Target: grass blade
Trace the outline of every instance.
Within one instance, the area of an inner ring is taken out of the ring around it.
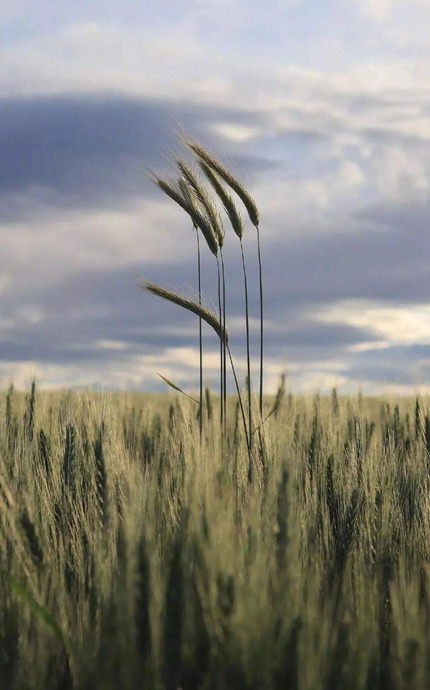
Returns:
[[[157,375],[161,377],[165,383],[173,389],[179,392],[192,400],[198,404],[200,402],[185,392],[179,387],[171,381],[157,372]]]
[[[41,621],[51,628],[51,629],[57,638],[64,643],[65,641],[65,636],[58,624],[48,611],[35,600],[26,587],[15,578],[8,572],[2,569],[0,571],[2,575],[8,582],[13,592],[17,595],[20,600],[28,606],[37,619]]]

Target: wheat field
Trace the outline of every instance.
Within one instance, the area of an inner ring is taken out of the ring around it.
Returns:
[[[406,688],[430,687],[429,640],[430,416],[427,398],[390,400],[362,398],[286,396],[264,427],[252,457],[253,471],[250,479],[248,450],[234,397],[227,396],[229,411],[228,443],[220,444],[218,400],[209,391],[204,406],[204,434],[200,445],[196,405],[177,394],[39,393],[34,388],[26,395],[9,390],[0,396],[0,687],[15,689],[208,689],[295,688],[303,690]]]

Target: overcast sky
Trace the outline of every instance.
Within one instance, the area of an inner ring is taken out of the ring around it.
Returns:
[[[141,0],[98,0],[63,3],[46,0],[0,1],[0,386],[27,388],[34,374],[43,388],[93,386],[111,389],[164,390],[157,371],[189,389],[198,386],[198,323],[195,317],[144,292],[136,285],[140,276],[188,292],[197,286],[195,236],[184,212],[158,190],[144,173],[148,167],[162,175],[172,173],[165,154],[183,153],[173,132],[177,122],[211,149],[248,186],[260,209],[266,316],[266,390],[272,392],[285,369],[292,391],[326,391],[336,384],[341,392],[413,392],[430,379],[430,42],[430,0]],[[242,379],[245,373],[243,290],[238,242],[226,223],[229,336]],[[254,381],[258,380],[258,306],[255,229],[247,222],[244,241],[251,279],[251,331],[255,358]],[[216,337],[205,330],[205,379],[217,387],[218,351]],[[216,300],[214,258],[205,250],[203,290],[208,300]]]

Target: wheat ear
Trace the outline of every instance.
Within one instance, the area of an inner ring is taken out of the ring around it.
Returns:
[[[203,214],[211,225],[218,241],[219,248],[223,246],[225,233],[221,219],[215,206],[204,188],[200,183],[190,166],[185,162],[177,158],[176,163],[183,176],[188,183],[197,200],[200,204],[203,210]]]
[[[213,167],[208,162],[200,157],[198,161],[201,168],[220,199],[229,218],[234,231],[239,238],[240,243],[242,263],[244,279],[245,299],[246,340],[247,360],[247,379],[248,401],[248,421],[249,429],[252,429],[252,408],[251,385],[250,341],[248,288],[246,266],[242,239],[243,233],[243,224],[240,216],[230,195],[226,192],[224,188],[213,171]],[[252,435],[250,435],[250,444],[252,447]]]
[[[189,199],[185,198],[175,185],[177,183],[164,180],[150,171],[148,174],[157,186],[173,200],[185,210],[191,218],[194,224],[198,226],[204,236],[210,250],[217,257],[218,249],[218,243],[217,238],[209,220],[199,212],[194,204],[190,203]]]
[[[221,340],[227,345],[228,343],[228,333],[226,329],[223,329],[220,319],[211,311],[188,298],[184,297],[155,284],[149,281],[144,281],[138,284],[143,289],[153,294],[161,297],[175,304],[184,308],[198,316],[210,326],[211,326]]]
[[[240,239],[243,235],[244,230],[241,217],[237,209],[231,196],[226,191],[208,164],[203,159],[198,159],[198,163],[214,190],[220,199],[229,219],[234,231]]]
[[[219,312],[222,325],[225,326],[225,292],[224,265],[222,253],[222,249],[225,233],[222,221],[214,204],[189,165],[181,159],[177,158],[175,160],[179,170],[183,176],[179,182],[183,195],[188,199],[190,204],[196,207],[200,205],[203,215],[212,229],[216,237],[221,254],[223,274],[222,289],[222,300],[221,297],[221,286],[220,265],[218,255],[217,256],[218,286]],[[225,377],[226,363],[225,347],[220,339],[220,419],[221,427],[225,429],[226,385]]]
[[[264,329],[262,267],[259,225],[260,219],[259,211],[254,200],[247,190],[243,186],[227,169],[224,165],[207,151],[204,147],[183,131],[178,133],[181,140],[197,157],[199,161],[203,162],[227,184],[239,197],[243,203],[247,211],[252,224],[256,227],[257,235],[257,249],[258,255],[259,277],[260,309],[260,379],[259,402],[260,416],[262,419],[263,411],[263,376],[264,356],[263,352],[264,346]]]
[[[207,152],[205,148],[200,144],[187,135],[182,133],[180,136],[183,142],[197,157],[203,161],[228,184],[231,188],[239,197],[242,201],[247,211],[252,224],[257,228],[260,220],[258,209],[254,200],[246,189],[228,170],[221,162]]]

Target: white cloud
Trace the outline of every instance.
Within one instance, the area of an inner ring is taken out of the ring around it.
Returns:
[[[367,14],[371,17],[377,20],[387,21],[391,19],[394,11],[402,8],[410,10],[414,5],[418,7],[430,7],[430,0],[347,0],[348,2],[352,2],[357,4],[361,11]]]
[[[54,285],[57,280],[63,280],[69,275],[84,271],[125,266],[139,262],[162,264],[166,261],[179,262],[185,260],[194,244],[191,229],[188,243],[181,211],[171,204],[160,201],[145,200],[137,203],[128,210],[120,211],[55,211],[51,210],[40,217],[27,222],[0,225],[0,242],[2,247],[0,266],[3,281],[8,280],[12,282],[20,275],[20,287],[27,284]]]
[[[7,318],[0,318],[0,336],[3,336],[9,332],[13,332],[15,329],[24,327],[33,326],[43,321],[46,316],[46,310],[40,307],[33,307],[25,305],[23,306],[18,306],[15,311],[13,317]]]
[[[69,387],[85,389],[95,386],[105,391],[118,390],[151,390],[156,386],[159,391],[170,392],[169,388],[163,384],[157,375],[158,371],[181,386],[187,392],[196,392],[198,387],[198,351],[182,347],[178,353],[173,349],[161,352],[159,357],[147,356],[129,357],[126,362],[113,358],[108,364],[82,363],[76,365],[10,361],[0,363],[0,388],[4,390],[13,382],[17,390],[29,390],[32,379],[36,377],[36,384],[39,390],[59,390]],[[317,391],[327,395],[335,386],[341,394],[354,395],[360,390],[369,395],[425,395],[430,393],[430,385],[418,375],[412,384],[393,383],[388,380],[368,380],[364,377],[354,377],[350,372],[343,374],[340,365],[332,370],[323,363],[321,369],[303,366],[295,367],[275,359],[266,362],[265,391],[267,395],[274,395],[279,387],[280,376],[283,371],[287,372],[286,389],[296,393],[312,394]],[[218,383],[218,363],[219,353],[214,351],[205,362],[205,382],[215,388]],[[241,375],[245,375],[245,366]]]
[[[131,346],[127,343],[122,341],[114,340],[100,340],[93,344],[95,349],[100,349],[120,351],[126,350]]]
[[[375,18],[385,20],[391,16],[391,12],[393,4],[392,0],[360,0],[365,11]]]
[[[391,345],[390,341],[383,340],[381,341],[377,341],[365,342],[352,345],[347,347],[347,351],[351,353],[359,353],[380,350],[388,349]]]
[[[317,372],[302,370],[301,372],[291,376],[291,382],[295,392],[305,394],[312,394],[317,391],[321,393],[326,394],[335,387],[344,391],[349,382],[348,377],[335,372],[334,373],[323,371]]]
[[[233,123],[223,122],[218,123],[216,122],[211,125],[211,129],[225,138],[231,140],[231,141],[240,143],[247,142],[257,137],[263,133],[262,128],[243,125],[238,125]]]
[[[381,338],[386,346],[401,345],[430,344],[430,304],[418,304],[386,306],[377,302],[356,300],[343,300],[314,312],[312,316],[320,322],[336,324],[342,323],[372,331]],[[382,343],[377,343],[375,349],[383,348]]]
[[[40,389],[59,389],[69,386],[77,386],[82,387],[100,385],[108,389],[126,390],[130,387],[147,390],[156,386],[160,388],[164,386],[157,375],[158,372],[188,390],[190,381],[194,382],[194,388],[198,387],[199,355],[199,348],[185,347],[174,348],[170,347],[151,354],[136,355],[128,354],[126,358],[117,358],[114,351],[120,348],[114,347],[109,363],[105,360],[98,363],[94,360],[74,364],[64,363],[60,364],[40,362],[22,361],[0,362],[0,389],[6,388],[12,381],[17,389],[28,389],[32,378],[36,377]],[[204,373],[206,382],[217,386],[219,373],[219,350],[204,349]],[[235,362],[239,375],[244,375],[246,368],[246,359],[237,358]]]

